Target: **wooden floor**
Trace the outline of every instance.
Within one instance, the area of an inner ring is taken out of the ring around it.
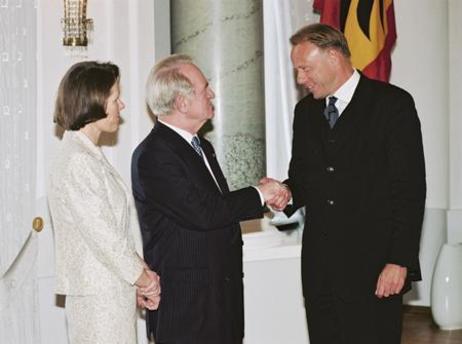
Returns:
[[[403,331],[402,344],[462,344],[462,330],[452,331],[442,331],[433,323],[431,315],[430,309],[426,307],[413,307],[405,306],[403,321]]]

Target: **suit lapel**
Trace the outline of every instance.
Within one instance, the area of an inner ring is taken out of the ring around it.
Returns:
[[[305,122],[307,126],[304,130],[307,134],[309,132],[312,139],[312,143],[316,142],[320,145],[317,147],[313,146],[314,151],[322,150],[324,154],[328,146],[326,146],[330,129],[328,122],[325,117],[324,113],[325,107],[326,109],[325,99],[317,99],[311,98],[307,106],[303,111],[311,118],[309,122]]]
[[[189,172],[196,176],[195,181],[200,181],[212,190],[220,192],[202,157],[200,157],[191,145],[186,140],[173,130],[159,122],[157,122],[153,130],[153,134],[156,134],[162,137],[170,144],[171,148],[175,151],[188,167]]]
[[[360,80],[351,100],[339,118],[332,130],[332,133],[337,143],[337,149],[341,149],[350,142],[352,142],[351,138],[357,135],[359,128],[364,121],[364,118],[368,116],[372,108],[372,102],[373,96],[368,90],[367,81],[364,76],[361,76]]]
[[[202,139],[203,144],[202,145],[203,151],[209,163],[211,169],[223,194],[227,193],[229,192],[229,188],[225,178],[217,160],[215,152],[211,144],[208,140]]]

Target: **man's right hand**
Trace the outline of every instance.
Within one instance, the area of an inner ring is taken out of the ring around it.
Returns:
[[[290,190],[287,186],[272,178],[265,177],[260,180],[258,187],[264,198],[267,205],[273,209],[279,211],[285,208],[288,203],[292,197]]]

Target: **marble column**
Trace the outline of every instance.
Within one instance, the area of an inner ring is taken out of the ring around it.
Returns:
[[[208,0],[171,0],[171,22],[172,52],[189,54],[205,74],[216,94],[215,105],[216,109],[215,117],[210,125],[203,126],[207,136],[213,142],[219,160],[231,189],[235,189],[255,183],[265,174],[265,128],[263,64],[263,39],[262,0],[228,0],[224,1]]]

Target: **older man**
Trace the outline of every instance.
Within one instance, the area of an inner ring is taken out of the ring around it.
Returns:
[[[292,156],[287,184],[293,194],[294,208],[306,206],[306,220],[302,252],[302,276],[308,325],[311,344],[400,344],[402,294],[410,289],[410,281],[421,279],[418,255],[426,192],[424,159],[420,126],[413,99],[407,92],[395,86],[372,80],[362,75],[351,66],[348,44],[342,33],[327,25],[313,24],[301,29],[291,37],[292,46],[291,59],[297,75],[297,82],[310,93],[298,103],[295,109]]]
[[[242,342],[243,330],[242,242],[239,221],[262,217],[264,200],[274,200],[281,191],[281,186],[277,183],[245,188],[230,192],[211,145],[206,139],[197,136],[198,129],[215,114],[212,102],[214,93],[203,74],[188,56],[174,55],[159,62],[152,70],[147,83],[147,102],[152,111],[159,119],[152,131],[134,152],[132,163],[132,183],[143,236],[145,258],[151,268],[160,273],[162,284],[162,300],[158,311],[149,311],[147,319],[148,336],[155,336],[156,343],[167,344],[236,344]]]

